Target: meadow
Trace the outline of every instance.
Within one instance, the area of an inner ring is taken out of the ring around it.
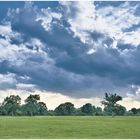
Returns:
[[[117,117],[107,117],[105,116],[101,117],[95,116],[97,117],[91,116],[35,116],[33,117],[0,117],[0,138],[14,138],[12,139],[21,138],[43,138],[47,139],[53,138],[51,139],[59,138],[63,139],[64,138],[73,138],[88,139],[93,138],[91,139],[100,138],[109,138],[124,139],[122,138],[128,139],[135,138],[140,139],[140,117],[135,116]]]

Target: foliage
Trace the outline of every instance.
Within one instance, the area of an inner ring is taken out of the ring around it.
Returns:
[[[38,115],[47,115],[47,107],[45,103],[43,102],[39,102],[38,105]]]
[[[1,106],[1,114],[4,115],[13,115],[11,116],[15,115],[19,115],[21,113],[20,109],[21,99],[17,94],[17,96],[13,95],[9,95],[11,96],[5,98]]]
[[[35,115],[46,115],[47,113],[47,109],[46,104],[42,102],[37,102],[40,100],[40,96],[38,95],[31,95],[25,100],[25,104],[22,106],[23,114],[26,115],[32,116]]]
[[[55,114],[57,115],[61,115],[59,116],[63,115],[66,116],[70,115],[74,115],[75,109],[73,104],[69,102],[65,102],[67,103],[61,104],[55,109]]]
[[[103,114],[104,116],[103,111],[101,107],[97,107],[96,109],[95,107],[95,116],[103,116]]]
[[[129,113],[129,115],[138,115],[139,117],[140,113],[140,108],[136,109],[137,108],[133,108],[128,111]]]
[[[122,97],[118,95],[115,93],[116,94],[105,93],[105,96],[104,101],[100,102],[106,107],[104,109],[105,113],[109,114],[107,115],[112,115],[112,116],[116,115],[116,113],[119,107],[121,107],[116,103],[121,100],[122,100]]]
[[[85,115],[92,116],[93,114],[94,108],[93,110],[92,104],[88,103],[87,103],[81,107],[81,112]]]
[[[31,95],[25,100],[25,104],[21,105],[21,99],[18,95],[14,96],[16,95],[10,95],[10,96],[5,98],[0,107],[0,114],[3,115],[9,115],[13,116],[20,115],[27,115],[31,116],[36,115],[46,115],[47,113],[47,109],[46,104],[42,102],[37,102],[40,100],[40,96],[38,95]]]
[[[131,110],[127,111],[125,107],[116,103],[121,100],[122,100],[122,97],[116,94],[111,94],[105,93],[105,97],[103,101],[101,102],[104,106],[104,110],[100,107],[96,107],[90,103],[87,103],[83,105],[83,106],[79,108],[75,108],[73,103],[68,102],[61,104],[53,110],[48,110],[46,105],[45,103],[40,101],[40,96],[38,95],[29,95],[25,101],[25,103],[21,105],[21,98],[17,95],[10,95],[10,96],[5,98],[4,100],[0,105],[0,115],[9,115],[14,116],[21,115],[32,116],[39,115],[44,116],[42,115],[56,116],[54,115],[61,116],[112,116],[110,115],[115,116],[113,115],[120,116],[128,115],[129,116],[140,115],[140,108],[132,108]]]

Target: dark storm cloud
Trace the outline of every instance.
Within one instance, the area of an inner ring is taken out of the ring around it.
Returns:
[[[112,82],[115,82],[115,84],[122,85],[123,85],[135,82],[135,80],[136,80],[140,81],[137,78],[140,73],[134,69],[133,70],[133,65],[126,64],[128,63],[126,62],[131,60],[124,60],[124,58],[120,56],[120,55],[117,50],[110,49],[109,51],[109,49],[104,51],[102,50],[98,51],[98,52],[91,55],[87,55],[80,57],[74,57],[67,59],[63,59],[63,61],[58,61],[57,65],[69,71],[71,71],[78,74],[85,75],[89,75],[91,76],[95,74],[97,76],[111,79]]]

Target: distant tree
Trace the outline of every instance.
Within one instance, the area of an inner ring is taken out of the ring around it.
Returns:
[[[95,110],[95,115],[98,116],[102,116],[103,114],[102,108],[100,107],[96,107]]]
[[[71,102],[68,102],[61,104],[57,107],[56,106],[55,113],[57,115],[61,115],[59,116],[63,115],[66,116],[70,115],[74,115],[75,111],[74,104],[70,103]]]
[[[31,115],[29,116],[38,115],[39,114],[38,103],[39,99],[40,101],[40,96],[38,95],[29,95],[29,97],[27,97],[26,101],[25,99],[25,103],[22,107],[23,113],[25,115]]]
[[[38,115],[47,115],[47,107],[45,103],[43,102],[39,102],[38,105]]]
[[[48,110],[47,113],[48,116],[55,116],[55,114],[54,110]]]
[[[25,101],[27,103],[31,102],[34,103],[38,103],[36,102],[40,100],[40,96],[36,94],[37,95],[29,95]]]
[[[92,106],[93,110],[93,116],[97,115],[96,114],[96,109],[97,109],[94,105]]]
[[[140,108],[137,109],[137,114],[139,114],[140,116]]]
[[[81,112],[81,108],[76,108],[75,111],[74,115],[77,116],[83,116],[84,115],[82,111]]]
[[[1,111],[2,115],[13,115],[11,116],[16,115],[20,115],[21,113],[20,106],[21,102],[21,98],[17,95],[18,96],[13,95],[9,95],[11,96],[5,98],[1,106]]]
[[[125,115],[128,116],[133,116],[134,115],[132,111],[128,110],[130,111],[126,111]]]
[[[4,115],[2,109],[3,111],[1,103],[0,106],[0,115]]]
[[[114,108],[115,115],[121,116],[125,115],[126,111],[126,108],[124,106],[120,105],[116,105],[115,110]]]
[[[88,103],[87,103],[81,107],[81,112],[85,115],[91,115],[89,116],[93,115],[93,109],[94,111],[92,104]]]
[[[120,105],[116,105],[115,107],[114,105],[113,111],[113,115],[122,116],[126,114],[126,108],[125,107]],[[112,107],[108,106],[107,105],[104,109],[106,115],[112,115]]]
[[[132,108],[130,111],[135,115],[139,112],[138,111],[136,108]]]
[[[117,102],[123,99],[122,98],[122,97],[118,95],[115,93],[116,94],[105,93],[105,96],[104,101],[100,102],[105,106],[105,109],[104,110],[109,113],[111,113],[112,116],[116,115],[115,114],[116,107],[118,106]]]

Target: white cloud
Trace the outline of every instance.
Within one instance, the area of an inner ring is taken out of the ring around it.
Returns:
[[[0,35],[4,36],[8,35],[12,32],[11,27],[12,26],[6,25],[0,25]]]
[[[129,110],[134,107],[135,108],[140,108],[140,101],[134,99],[130,97],[126,97],[124,98],[123,99],[123,100],[119,102],[118,103],[126,107],[127,109],[128,110]]]
[[[15,77],[15,74],[9,73],[7,74],[0,74],[0,83],[4,83],[8,82],[9,83],[14,83],[12,82],[16,81],[14,77]]]
[[[91,46],[91,50],[97,50],[95,49],[101,46],[104,46],[102,42],[105,39],[100,39],[100,42],[95,42],[92,37],[89,33],[96,31],[101,33],[113,39],[114,41],[112,45],[112,48],[117,49],[117,42],[121,40],[125,43],[131,44],[137,46],[140,42],[139,35],[139,30],[137,31],[131,31],[127,33],[124,32],[125,29],[128,29],[140,23],[140,17],[134,14],[137,7],[138,6],[132,6],[127,2],[126,2],[118,7],[108,6],[102,7],[97,9],[94,3],[95,2],[90,1],[82,2],[84,1],[80,1],[76,2],[60,2],[62,6],[64,6],[66,10],[65,11],[65,16],[70,24],[71,25],[70,30],[74,32],[74,35],[80,38],[83,43],[86,43]],[[75,9],[75,13],[71,10]],[[73,16],[72,12],[73,13],[75,14]]]
[[[6,22],[2,25],[0,25],[0,34],[3,38],[4,36],[6,40],[10,42],[11,40],[11,38],[15,38],[19,40],[23,39],[22,38],[21,36],[23,36],[19,33],[14,31],[12,31],[11,24],[10,22]]]
[[[16,74],[9,73],[7,74],[0,74],[0,89],[10,88],[16,85],[17,81],[15,75]]]
[[[88,54],[92,54],[96,52],[96,50],[92,48],[93,49],[91,49],[86,53]]]
[[[43,9],[43,7],[39,13],[37,13],[37,16],[36,21],[40,22],[43,27],[46,31],[50,31],[51,29],[52,24],[54,23],[53,19],[55,19],[60,20],[62,16],[60,13],[52,12],[50,8]]]
[[[128,110],[134,107],[136,108],[140,108],[140,86],[132,85],[131,84],[130,91],[126,93],[126,97],[124,97],[122,101],[118,102],[122,105],[125,106]]]
[[[31,79],[29,76],[25,75],[23,76],[19,76],[20,79],[27,80]]]
[[[71,2],[66,2],[62,1],[64,2],[60,2],[62,6],[65,6],[66,7],[65,14],[66,14],[65,17],[66,17],[68,22],[69,22],[71,26],[70,28],[74,33],[74,35],[79,37],[80,38],[82,42],[87,43],[89,40],[88,35],[89,37],[88,33],[85,32],[88,31],[93,31],[94,27],[95,13],[95,7],[92,1],[82,2],[83,1]],[[74,13],[75,15],[72,14]]]
[[[140,33],[140,29],[138,29],[138,30],[125,33],[124,34],[120,40],[121,41],[125,43],[126,44],[131,44],[136,47],[140,44],[140,35],[139,37]]]
[[[12,36],[10,35],[15,33],[11,31],[11,32],[8,36],[7,34],[7,38],[3,39],[5,38],[0,38],[0,62],[2,62],[4,60],[8,60],[12,66],[13,65],[20,66],[24,64],[28,58],[32,57],[33,56],[38,56],[43,58],[46,59],[51,60],[48,57],[47,52],[46,52],[42,50],[46,47],[45,46],[40,40],[36,38],[32,38],[27,42],[21,43],[17,45],[16,44],[12,44],[11,42],[11,38]],[[31,49],[30,49],[26,46],[30,46],[33,48]],[[15,37],[16,39],[16,36]]]
[[[34,91],[35,87],[35,85],[33,84],[28,84],[22,83],[18,83],[17,85],[16,83],[16,88],[19,90],[32,91]]]
[[[19,48],[18,46],[10,43],[9,40],[4,39],[0,39],[0,53],[1,51],[0,56],[1,61],[4,60],[14,61],[15,62],[17,60]]]
[[[116,39],[120,39],[123,34],[123,30],[132,27],[134,25],[138,24],[140,21],[140,17],[134,15],[135,10],[136,8],[135,6],[133,7],[128,4],[130,3],[125,2],[125,3],[118,7],[113,7],[111,6],[100,8],[96,11],[97,13],[97,19],[95,23],[97,22],[96,26],[96,30],[97,30],[104,33],[108,34],[110,36],[115,38]]]
[[[44,45],[45,44],[38,39],[36,38],[31,38],[27,43],[26,41],[24,45],[27,46],[31,46],[32,47],[32,51],[31,49],[30,52],[39,53],[45,56],[47,56],[47,52],[43,51],[43,48],[44,50],[46,46]]]
[[[130,98],[134,100],[139,100],[140,102],[140,86],[132,85],[131,88],[131,90],[126,94],[128,98]]]

